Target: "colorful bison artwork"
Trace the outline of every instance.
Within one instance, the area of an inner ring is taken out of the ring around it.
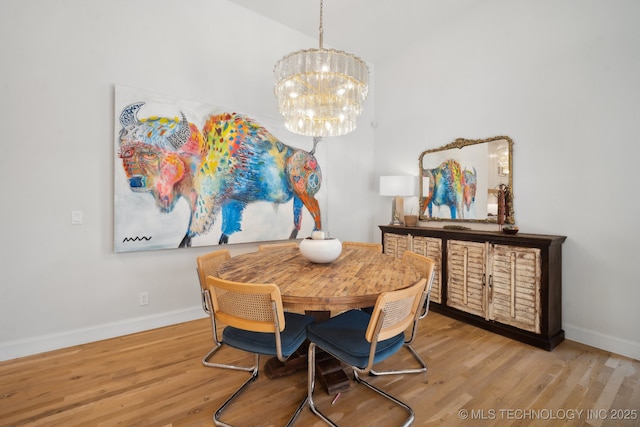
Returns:
[[[180,117],[138,117],[139,110],[146,103],[137,101],[123,109],[119,117],[121,128],[119,134],[119,156],[131,191],[148,194],[161,212],[172,212],[179,200],[184,199],[189,206],[190,218],[182,240],[176,242],[176,247],[190,247],[193,238],[208,233],[220,215],[221,233],[217,244],[228,244],[232,234],[242,232],[243,213],[248,204],[261,201],[279,205],[293,200],[293,222],[290,234],[272,239],[296,238],[301,226],[303,207],[307,209],[314,221],[314,229],[321,229],[321,216],[319,204],[315,197],[320,188],[322,177],[320,167],[314,155],[315,148],[309,152],[286,145],[249,117],[234,113],[208,115],[201,130],[195,123],[189,122],[183,113]]]
[[[429,185],[428,194],[423,200],[421,208],[423,213],[428,212],[428,217],[433,217],[433,206],[447,206],[450,210],[450,219],[465,218],[465,211],[463,205],[468,213],[475,200],[476,190],[476,171],[462,170],[460,165],[456,160],[450,159],[440,164],[438,167],[431,169],[423,169],[422,174],[423,178],[428,178]]]

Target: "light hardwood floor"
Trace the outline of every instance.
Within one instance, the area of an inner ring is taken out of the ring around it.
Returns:
[[[416,411],[415,426],[640,426],[640,362],[566,340],[550,353],[471,326],[432,312],[420,325],[420,334],[414,346],[430,365],[427,374],[370,378],[372,382],[410,404]],[[173,326],[13,360],[0,363],[0,426],[212,426],[211,417],[215,409],[246,377],[247,373],[202,367],[201,358],[212,345],[208,321],[204,319]],[[227,412],[223,419],[237,426],[282,426],[306,393],[306,373],[301,371],[291,376],[272,380],[261,375]],[[362,386],[353,385],[331,406],[332,397],[322,390],[317,391],[319,405],[344,426],[396,426],[405,415]],[[295,426],[323,426],[322,422],[305,408]],[[249,357],[233,349],[226,349],[221,356],[230,360],[251,362]],[[393,358],[394,363],[410,362],[410,357],[403,352]]]

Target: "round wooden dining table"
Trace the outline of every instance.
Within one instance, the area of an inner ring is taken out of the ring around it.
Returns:
[[[289,247],[264,250],[235,256],[219,266],[218,273],[221,278],[238,282],[261,283],[274,283],[279,287],[284,305],[287,309],[311,311],[339,311],[355,308],[373,306],[381,293],[408,287],[420,280],[420,273],[414,266],[395,257],[361,248],[345,248],[338,259],[330,263],[324,264],[313,263],[304,258],[297,247]]]
[[[412,265],[395,257],[357,247],[344,248],[339,258],[330,263],[322,264],[312,263],[302,256],[298,247],[285,247],[264,250],[235,256],[221,264],[218,268],[219,277],[226,280],[253,283],[274,283],[279,287],[283,304],[288,310],[303,311],[315,317],[317,321],[325,320],[334,312],[373,306],[381,293],[409,287],[421,279],[419,271]],[[321,382],[329,394],[345,391],[349,388],[349,381],[339,362],[331,357],[325,358],[320,356],[315,367]],[[264,367],[269,378],[276,378],[306,367],[306,355],[303,351],[300,355],[295,355],[283,364],[276,358],[270,359]]]

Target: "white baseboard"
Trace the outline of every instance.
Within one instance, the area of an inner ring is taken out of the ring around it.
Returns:
[[[577,327],[571,325],[563,324],[563,328],[565,332],[565,338],[574,341],[617,354],[635,359],[640,361],[640,343],[627,340],[620,338],[607,335]]]
[[[80,329],[58,334],[45,335],[26,339],[0,343],[0,361],[3,361],[68,347],[143,331],[202,318],[205,316],[200,305],[191,308],[147,316]],[[570,325],[563,324],[566,339],[578,342],[624,356],[640,360],[640,343],[635,342],[599,333]]]
[[[143,331],[202,318],[205,316],[201,306],[125,320],[61,333],[45,335],[31,338],[0,343],[0,361],[3,361],[26,356],[92,342]]]

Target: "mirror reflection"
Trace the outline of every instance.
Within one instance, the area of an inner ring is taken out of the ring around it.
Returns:
[[[477,222],[492,222],[510,224],[514,223],[513,201],[512,162],[513,141],[508,136],[499,136],[480,140],[458,139],[445,146],[422,152],[419,159],[420,171],[420,220],[437,220]]]

